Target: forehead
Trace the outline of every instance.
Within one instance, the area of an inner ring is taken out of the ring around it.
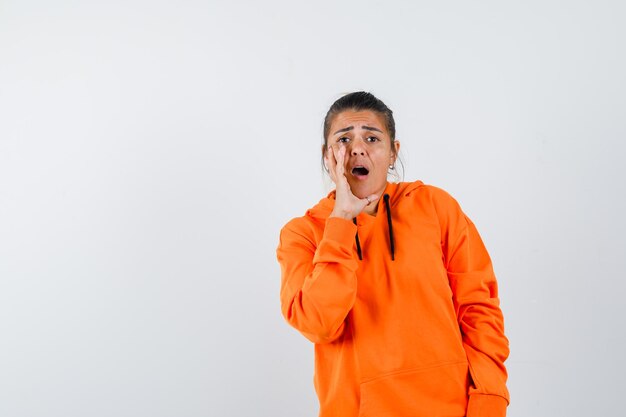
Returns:
[[[351,126],[355,129],[360,129],[361,126],[365,126],[374,127],[379,129],[388,134],[386,127],[384,117],[375,112],[368,110],[355,111],[353,110],[345,110],[335,116],[331,124],[331,134],[337,130]]]

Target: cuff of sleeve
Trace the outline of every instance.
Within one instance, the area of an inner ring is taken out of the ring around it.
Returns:
[[[469,396],[469,399],[466,417],[505,417],[508,404],[507,400],[505,398],[498,395],[474,394]]]
[[[351,221],[338,217],[329,217],[326,221],[324,232],[324,238],[332,240],[341,244],[352,247],[357,230],[357,226]]]

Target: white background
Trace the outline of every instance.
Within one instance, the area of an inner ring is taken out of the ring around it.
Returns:
[[[279,268],[275,258],[279,230],[290,218],[301,215],[331,189],[321,172],[321,121],[329,105],[343,93],[362,89],[373,92],[394,110],[408,180],[419,179],[450,191],[475,222],[493,258],[512,352],[509,361],[510,417],[615,416],[623,413],[626,338],[622,304],[626,265],[625,222],[626,7],[622,1],[356,1],[344,2],[88,1],[0,0],[0,415],[4,417],[163,416],[316,416],[312,345],[284,322],[279,310]]]

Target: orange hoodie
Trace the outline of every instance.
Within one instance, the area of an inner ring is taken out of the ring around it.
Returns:
[[[320,403],[320,417],[401,417],[408,416],[505,417],[509,396],[506,386],[507,373],[504,364],[509,352],[508,341],[504,334],[496,281],[490,258],[474,225],[451,196],[443,190],[418,181],[413,183],[388,183],[384,193],[390,197],[380,199],[376,217],[362,213],[352,222],[339,218],[328,218],[334,206],[334,190],[302,217],[291,220],[281,231],[277,255],[282,274],[280,298],[283,315],[289,323],[315,344],[315,387]]]

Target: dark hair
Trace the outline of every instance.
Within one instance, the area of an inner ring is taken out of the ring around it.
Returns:
[[[387,107],[384,102],[379,99],[369,92],[360,91],[347,94],[338,99],[332,104],[327,113],[324,120],[323,134],[324,144],[322,154],[322,166],[324,157],[328,144],[327,143],[331,125],[335,116],[342,112],[347,110],[360,111],[368,110],[376,113],[384,118],[386,128],[391,140],[390,143],[392,153],[397,157],[396,153],[396,149],[394,145],[396,132],[394,119],[392,110]]]
[[[368,110],[375,112],[384,117],[387,130],[391,139],[393,145],[395,138],[395,122],[393,116],[393,112],[379,99],[369,92],[360,91],[347,94],[343,96],[334,102],[329,109],[324,120],[324,140],[326,146],[330,128],[332,121],[336,115],[344,111],[349,110],[359,111]]]

